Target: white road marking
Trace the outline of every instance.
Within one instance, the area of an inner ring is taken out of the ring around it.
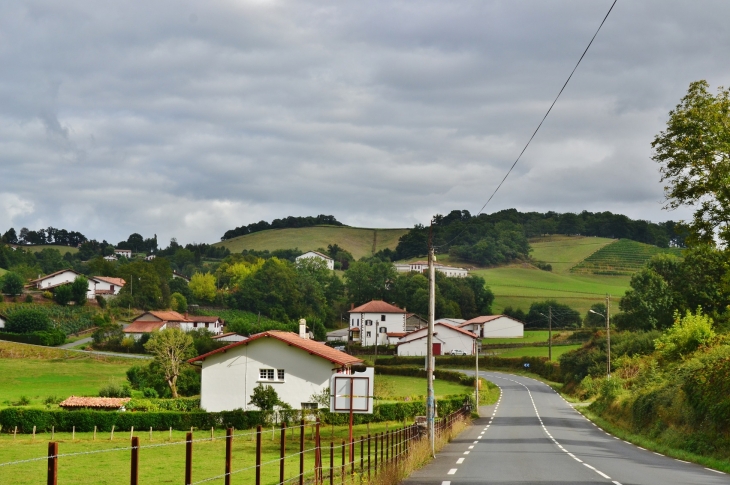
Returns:
[[[596,472],[597,473],[603,477],[610,480],[612,478],[610,477],[604,473],[598,470],[595,470]]]
[[[464,458],[462,457],[463,458],[459,458],[456,463],[458,464],[462,464],[464,462]]]
[[[457,469],[455,468],[451,469],[447,472],[447,474],[452,475],[454,475],[456,473]]]
[[[473,449],[474,447],[474,445],[472,445],[467,448],[469,449]]]
[[[725,473],[720,471],[709,468],[704,468],[707,470],[720,474],[725,474]]]
[[[676,459],[674,460],[679,462],[686,463],[690,463],[690,462],[682,460]]]
[[[479,441],[475,441],[472,443],[477,444],[479,443]]]
[[[617,481],[616,481],[611,482],[615,485],[622,485],[621,483]]]
[[[471,452],[470,451],[466,451],[462,454],[467,455]]]
[[[440,485],[451,485],[451,482],[449,481],[442,481],[442,484]]]
[[[639,446],[636,447],[642,450],[646,451],[646,449]]]
[[[660,456],[665,456],[661,454],[656,452],[653,452],[654,454]]]

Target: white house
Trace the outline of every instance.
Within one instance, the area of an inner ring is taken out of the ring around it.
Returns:
[[[95,295],[110,296],[118,295],[121,289],[125,284],[125,280],[121,278],[102,276],[95,276],[90,279],[95,283],[94,292]]]
[[[329,256],[319,252],[315,251],[309,251],[295,258],[298,261],[307,258],[317,258],[323,260],[326,264],[328,269],[333,270],[334,268],[334,260]]]
[[[114,248],[114,254],[120,257],[126,257],[127,259],[131,259],[132,255],[132,250],[128,249],[118,249]]]
[[[181,328],[183,323],[189,323],[184,316],[177,312],[173,311],[150,311],[144,313],[136,318],[132,323],[123,329],[124,334],[138,340],[146,333],[151,333],[169,328]]]
[[[353,335],[353,341],[359,341],[362,346],[387,345],[389,342],[387,333],[406,332],[406,311],[396,306],[380,300],[374,300],[356,308],[352,308],[349,312],[350,324],[351,331]]]
[[[467,277],[469,274],[469,270],[464,268],[449,266],[434,262],[435,270],[444,274],[448,277]],[[428,271],[428,261],[416,261],[409,263],[398,263],[394,265],[398,272],[409,272],[413,271],[423,273]]]
[[[506,315],[494,315],[490,316],[480,316],[462,323],[459,328],[471,331],[482,338],[522,338],[524,335],[524,323]]]
[[[235,342],[239,342],[248,338],[239,334],[232,332],[228,332],[222,334],[211,337],[214,340],[218,342],[228,342],[230,343]]]
[[[143,258],[147,261],[151,261],[155,259],[157,255],[151,254],[144,257],[146,258]]]
[[[249,404],[254,388],[259,385],[269,385],[275,389],[281,401],[297,409],[317,408],[318,404],[311,398],[328,388],[331,376],[336,373],[350,373],[352,365],[362,363],[359,359],[307,338],[306,331],[300,331],[301,336],[291,332],[275,331],[266,331],[187,361],[202,366],[201,389],[201,408],[210,412],[215,412],[238,409],[256,409]]]
[[[433,323],[445,323],[454,326],[458,326],[467,321],[465,319],[449,318],[440,318],[442,319],[438,319]]]
[[[185,315],[186,322],[182,322],[180,326],[181,330],[188,331],[201,329],[205,329],[209,332],[215,335],[219,335],[223,334],[223,329],[225,324],[224,320],[217,316],[195,316],[186,314]]]
[[[186,276],[173,270],[172,274],[172,278],[174,279],[179,278],[179,279],[183,279],[189,283],[191,279]]]
[[[103,257],[104,260],[112,262],[112,261],[116,261],[118,260],[117,256],[113,255],[108,255]]]
[[[474,334],[461,328],[444,323],[439,323],[434,325],[433,348],[433,355],[445,355],[450,354],[454,350],[463,352],[467,355],[474,355],[474,347],[477,336]],[[427,335],[428,329],[424,328],[410,333],[400,339],[397,348],[397,356],[426,356],[427,352]]]
[[[70,269],[64,269],[50,274],[31,281],[31,285],[36,289],[49,291],[61,285],[72,283],[79,276],[84,276],[79,273]],[[87,298],[92,300],[95,296],[95,281],[89,277],[88,282]]]

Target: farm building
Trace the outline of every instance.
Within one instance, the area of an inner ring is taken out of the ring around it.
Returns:
[[[394,265],[398,272],[412,272],[424,273],[428,271],[428,261],[414,261],[416,262],[404,263],[398,263]],[[449,266],[437,263],[434,263],[434,269],[449,277],[467,277],[469,274],[469,270],[464,268]]]
[[[363,347],[376,345],[388,345],[388,333],[399,332],[406,332],[406,311],[396,306],[380,300],[373,300],[363,305],[353,308],[349,311],[350,325],[353,341],[359,341]]]
[[[493,315],[491,316],[480,316],[467,321],[461,324],[460,328],[471,331],[482,338],[522,338],[524,335],[524,323],[506,315]]]
[[[305,328],[300,324],[300,334],[281,331],[268,331],[253,335],[247,339],[199,356],[188,361],[202,366],[201,395],[201,407],[210,412],[238,409],[256,409],[249,403],[254,389],[257,385],[270,385],[275,389],[281,401],[296,409],[315,408],[319,406],[312,397],[328,388],[331,376],[336,373],[349,373],[352,365],[360,364],[362,360],[309,339]]]
[[[406,332],[411,332],[419,329],[424,327],[428,325],[428,321],[417,314],[413,313],[408,313],[406,316]]]
[[[474,346],[477,336],[471,332],[446,323],[438,323],[434,325],[433,346],[433,355],[445,355],[449,354],[453,351],[462,352],[466,355],[474,355]],[[426,356],[427,352],[427,327],[419,330],[412,332],[400,338],[397,345],[397,356]]]
[[[298,261],[310,258],[316,258],[322,260],[326,263],[328,269],[334,270],[334,260],[329,256],[324,254],[317,251],[309,251],[295,258]]]
[[[348,342],[350,330],[346,328],[344,329],[340,329],[331,331],[326,333],[326,340],[329,342]]]

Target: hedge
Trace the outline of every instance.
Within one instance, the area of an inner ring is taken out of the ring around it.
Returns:
[[[8,332],[0,332],[0,340],[3,340],[22,343],[46,346],[55,346],[63,344],[66,340],[66,336],[64,332],[54,329],[46,331],[38,331],[24,334]]]
[[[396,375],[423,378],[427,378],[427,373],[424,369],[414,366],[391,366],[375,365],[375,371],[376,375]],[[468,376],[460,372],[450,370],[434,369],[434,375],[436,379],[454,382],[467,386],[474,386],[475,376]]]
[[[97,431],[110,431],[113,425],[116,430],[125,431],[130,430],[133,425],[137,429],[167,430],[171,427],[177,430],[188,430],[192,427],[202,429],[233,427],[237,429],[247,429],[266,424],[270,415],[261,411],[247,411],[239,410],[220,412],[181,412],[171,411],[149,412],[124,412],[85,410],[46,410],[15,407],[0,410],[0,424],[3,430],[12,431],[16,425],[20,433],[31,433],[35,425],[38,432],[50,431],[52,426],[57,431],[71,431],[73,427],[80,432],[90,432],[97,426]],[[375,404],[373,414],[354,414],[354,420],[356,424],[385,421],[402,421],[426,414],[425,401]],[[439,415],[446,415],[459,409],[463,406],[466,396],[436,401]],[[345,425],[349,420],[349,413],[331,413],[327,410],[319,410],[319,416],[324,424]],[[299,420],[299,411],[285,411],[288,420]]]
[[[479,358],[480,370],[493,369],[520,370],[527,370],[551,381],[562,382],[562,376],[559,363],[549,361],[543,357],[502,358],[496,357],[483,356]],[[387,366],[424,366],[424,357],[403,357],[376,359],[376,367]],[[474,369],[474,356],[440,356],[436,358],[439,365],[460,368]],[[525,368],[525,364],[529,364],[529,368]]]

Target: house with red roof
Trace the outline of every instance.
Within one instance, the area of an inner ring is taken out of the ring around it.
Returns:
[[[350,373],[353,365],[361,364],[362,360],[307,338],[306,325],[302,331],[300,326],[300,334],[273,330],[260,333],[189,360],[188,363],[202,366],[201,387],[201,407],[210,413],[237,409],[256,410],[255,406],[249,404],[254,388],[260,385],[269,386],[275,389],[281,401],[296,409],[315,409],[319,406],[313,396],[321,393],[328,388],[331,376],[337,373]]]
[[[125,280],[121,278],[102,276],[94,276],[89,279],[94,282],[95,287],[94,290],[94,294],[106,297],[118,295],[122,287],[126,284]]]
[[[493,315],[489,316],[480,316],[464,322],[459,325],[460,328],[473,332],[482,338],[522,338],[524,335],[524,323],[512,317],[505,315]]]
[[[363,346],[384,345],[389,345],[388,333],[395,333],[406,332],[407,311],[382,300],[373,300],[357,307],[353,306],[349,312],[350,328],[353,341],[358,342]]]
[[[434,323],[433,346],[433,355],[474,355],[476,341],[479,339],[477,335],[461,328],[445,323]],[[411,332],[400,338],[397,347],[397,356],[427,356],[427,328],[423,328],[412,332]]]
[[[188,332],[192,330],[203,329],[214,335],[221,335],[225,324],[224,320],[217,316],[191,316],[187,314],[183,315],[174,311],[148,311],[137,317],[131,324],[124,328],[123,332],[127,335],[139,340],[143,334],[156,332],[169,328],[178,328],[184,332]]]

